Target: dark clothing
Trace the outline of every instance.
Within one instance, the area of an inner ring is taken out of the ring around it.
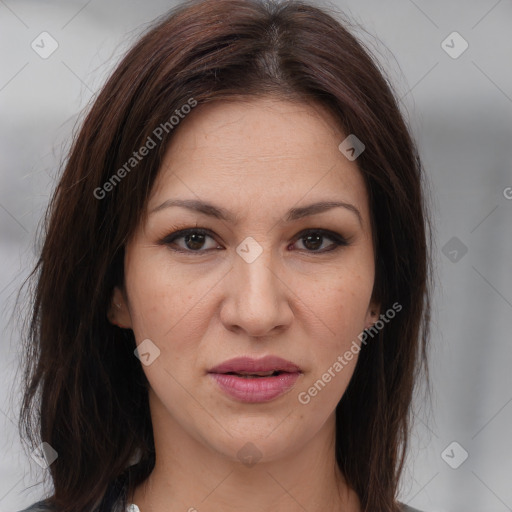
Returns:
[[[101,502],[97,508],[92,512],[126,512],[126,505],[127,481],[121,477],[110,485]],[[41,500],[31,505],[27,508],[18,512],[54,512],[53,509],[45,505],[45,501]],[[401,503],[401,512],[422,512],[417,509],[413,508]]]

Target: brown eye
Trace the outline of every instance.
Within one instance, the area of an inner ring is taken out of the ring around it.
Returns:
[[[219,245],[215,241],[210,231],[202,228],[191,228],[175,231],[159,241],[159,244],[168,246],[173,250],[184,253],[193,253],[200,254],[219,249]],[[293,245],[302,240],[303,248],[298,249],[312,254],[318,253],[319,254],[335,250],[339,247],[349,245],[348,241],[343,237],[337,233],[331,231],[320,229],[310,229],[300,233],[295,239],[296,241]],[[206,247],[208,238],[212,240],[210,247]],[[331,242],[325,246],[326,240]]]
[[[302,240],[302,243],[305,248],[306,252],[316,252],[321,253],[334,250],[340,246],[344,246],[348,245],[347,240],[339,234],[325,230],[319,229],[314,230],[310,230],[303,232],[298,236],[297,241]],[[332,241],[327,247],[320,251],[326,239]]]
[[[217,248],[219,246],[216,243],[211,247],[204,248],[207,238],[213,239],[208,230],[202,229],[186,229],[172,233],[164,238],[160,243],[164,245],[171,246],[171,248],[179,252],[192,252],[200,253]],[[183,239],[183,244],[177,244],[176,241],[180,240]],[[172,247],[174,245],[178,248]]]
[[[202,248],[205,242],[206,235],[199,233],[188,234],[183,236],[184,242],[187,248],[193,250],[198,250]]]

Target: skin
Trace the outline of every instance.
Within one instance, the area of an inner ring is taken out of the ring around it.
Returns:
[[[149,212],[168,199],[199,199],[229,210],[239,220],[235,224],[177,206],[159,209],[140,223],[125,249],[125,282],[114,290],[109,321],[133,331],[138,344],[149,338],[161,353],[144,371],[150,384],[149,396],[156,451],[156,466],[149,478],[129,497],[143,512],[186,511],[311,512],[331,510],[361,511],[359,498],[346,483],[334,460],[335,409],[354,371],[357,355],[306,405],[299,402],[297,394],[310,388],[349,348],[360,332],[378,320],[379,306],[372,301],[375,268],[367,191],[356,161],[349,161],[337,147],[346,136],[328,112],[318,105],[289,102],[273,98],[220,101],[198,107],[181,122],[168,149],[148,203]],[[261,357],[272,353],[298,364],[303,371],[293,390],[267,403],[242,403],[224,394],[207,373],[212,367],[236,356]],[[283,222],[289,209],[325,200],[347,202],[359,210],[360,218],[348,208],[339,207],[287,223]],[[166,246],[157,242],[175,230],[202,227],[214,233],[197,242],[186,243],[183,237]],[[323,252],[334,245],[328,234],[310,243],[296,235],[308,228],[332,230],[349,240],[349,245]],[[235,250],[246,237],[254,237],[263,252],[249,264]],[[253,466],[242,464],[236,453],[250,441],[262,458]]]

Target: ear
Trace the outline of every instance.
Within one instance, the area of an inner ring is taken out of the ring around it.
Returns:
[[[374,325],[378,321],[380,313],[380,304],[373,300],[372,299],[369,306],[366,314],[365,323],[365,329],[368,329]]]
[[[123,329],[132,329],[132,324],[131,317],[127,305],[127,301],[124,293],[117,285],[113,291],[109,309],[107,313],[107,317],[110,322],[111,323]]]

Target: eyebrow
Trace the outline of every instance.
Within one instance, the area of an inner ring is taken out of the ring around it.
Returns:
[[[150,211],[150,214],[157,212],[170,207],[180,207],[196,211],[205,215],[235,224],[239,221],[237,217],[225,209],[203,201],[190,199],[168,199],[161,204]],[[337,207],[345,208],[355,214],[361,226],[362,224],[362,217],[360,211],[352,204],[339,201],[321,201],[302,207],[291,208],[287,213],[285,218],[285,222],[291,222],[306,217],[327,211]]]

